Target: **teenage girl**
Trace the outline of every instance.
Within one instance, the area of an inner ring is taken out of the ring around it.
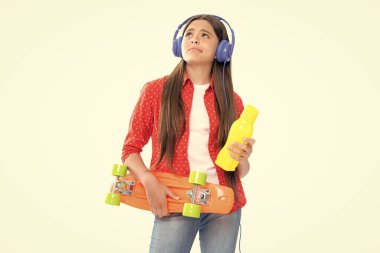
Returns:
[[[151,210],[155,217],[150,246],[150,253],[189,253],[198,230],[202,253],[231,253],[235,250],[241,215],[241,208],[245,205],[246,200],[240,179],[248,173],[250,168],[248,158],[250,157],[255,140],[251,138],[244,140],[247,144],[234,143],[228,147],[231,156],[240,163],[234,172],[224,171],[214,163],[219,152],[226,142],[231,124],[239,117],[244,108],[242,99],[234,92],[231,74],[231,57],[234,44],[234,32],[224,18],[212,15],[197,15],[189,18],[179,26],[175,33],[173,41],[173,53],[181,59],[170,75],[149,82],[144,85],[130,121],[129,130],[124,142],[122,153],[123,164],[127,165],[131,173],[141,181],[145,188]],[[231,187],[235,193],[235,203],[229,215],[202,213],[199,219],[182,216],[182,213],[169,213],[167,209],[167,198],[180,199],[172,191],[158,180],[151,171],[174,173],[181,176],[188,177],[191,170],[207,172],[207,182],[214,183]],[[144,163],[140,154],[151,137],[152,139],[152,157],[149,169]],[[232,33],[232,43],[229,42],[226,28],[221,21],[226,22]],[[181,38],[176,38],[178,31],[185,24]]]

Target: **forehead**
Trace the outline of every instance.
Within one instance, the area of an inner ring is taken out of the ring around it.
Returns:
[[[199,19],[191,22],[187,28],[186,31],[190,29],[199,30],[201,30],[202,29],[214,34],[214,32],[213,28],[210,23],[207,20]]]

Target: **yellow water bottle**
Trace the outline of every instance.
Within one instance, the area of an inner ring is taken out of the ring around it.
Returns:
[[[253,133],[253,125],[256,119],[258,114],[258,110],[254,107],[250,105],[247,105],[241,115],[232,125],[230,129],[228,137],[226,143],[219,153],[216,160],[215,159],[215,164],[221,168],[227,171],[235,171],[236,167],[237,167],[239,162],[231,157],[229,154],[231,152],[226,148],[233,142],[238,142],[243,144],[247,144],[247,142],[243,142],[243,138],[250,138]]]

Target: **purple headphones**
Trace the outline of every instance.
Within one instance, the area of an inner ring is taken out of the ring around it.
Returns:
[[[220,20],[225,22],[229,27],[231,31],[232,37],[232,41],[231,45],[227,40],[221,40],[218,45],[216,52],[216,58],[217,62],[222,63],[229,62],[231,59],[232,54],[235,40],[234,31],[226,20],[218,16],[212,15]],[[180,24],[175,32],[173,39],[173,45],[172,50],[175,56],[178,57],[182,57],[181,47],[182,41],[182,35],[178,38],[176,38],[178,33],[182,26],[188,22],[188,21],[194,17],[195,16],[192,16],[184,21],[182,24]]]

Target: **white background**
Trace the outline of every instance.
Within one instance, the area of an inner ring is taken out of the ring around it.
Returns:
[[[245,253],[264,253],[379,252],[380,217],[379,180],[380,159],[379,150],[380,68],[379,5],[378,1],[267,1],[154,1],[1,1],[0,9],[0,252],[147,252],[153,220],[151,213],[125,206],[113,207],[103,203],[113,178],[111,172],[112,164],[120,162],[121,150],[133,108],[143,85],[149,81],[170,73],[179,60],[171,54],[172,37],[177,26],[191,15],[202,13],[216,14],[226,19],[235,30],[236,42],[232,63],[234,85],[244,102],[258,108],[260,113],[255,125],[254,137],[256,141],[251,159],[252,170],[243,180],[248,202],[243,210],[241,250]],[[144,162],[149,165],[151,149],[150,142],[143,151]],[[196,239],[192,252],[199,253],[199,243]]]

